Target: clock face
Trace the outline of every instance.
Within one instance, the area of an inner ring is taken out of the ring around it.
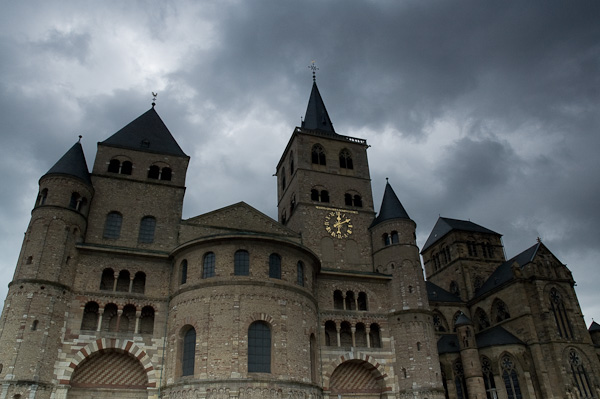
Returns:
[[[335,211],[329,211],[325,217],[324,223],[325,229],[332,237],[340,239],[345,238],[352,234],[353,225],[350,218],[342,211],[337,210]]]

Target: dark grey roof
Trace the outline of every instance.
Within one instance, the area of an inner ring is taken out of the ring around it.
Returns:
[[[537,243],[514,257],[503,263],[492,273],[486,282],[482,285],[480,289],[475,292],[475,298],[479,297],[498,286],[499,286],[513,279],[514,277],[512,265],[516,262],[521,269],[522,269],[533,260],[538,250],[541,243]]]
[[[595,332],[600,331],[600,325],[594,321],[593,321],[590,326],[588,330],[591,334],[591,332]]]
[[[453,334],[445,334],[440,337],[437,343],[438,352],[439,354],[450,353],[456,353],[460,351],[457,335]]]
[[[500,234],[469,221],[441,217],[440,216],[422,249],[421,253],[450,232],[454,230],[470,232],[474,232],[490,234],[501,236]]]
[[[388,181],[386,185],[380,211],[377,217],[375,218],[370,227],[372,227],[384,221],[395,219],[410,219],[410,218]]]
[[[493,346],[503,345],[518,344],[524,345],[525,343],[515,336],[500,326],[495,326],[477,334],[476,335],[476,343],[479,348],[483,348]]]
[[[429,302],[462,302],[462,300],[457,296],[447,291],[433,283],[429,281],[426,281],[426,288]]]
[[[305,116],[301,127],[307,129],[318,130],[335,134],[335,131],[315,81],[312,88]]]
[[[153,107],[104,141],[101,144],[117,147],[132,149],[142,151],[186,157],[186,155],[175,140],[162,120]]]
[[[482,348],[494,346],[518,344],[519,345],[525,345],[524,342],[500,326],[495,326],[485,330],[476,334],[476,343],[478,348]],[[443,334],[437,342],[438,352],[439,354],[450,353],[456,353],[460,351],[460,349],[457,335],[453,334]]]
[[[56,162],[44,176],[53,174],[57,174],[73,176],[83,181],[88,185],[92,185],[84,153],[81,144],[77,142]]]
[[[461,311],[461,313],[457,319],[456,320],[454,324],[455,327],[466,325],[471,325],[473,324],[471,320],[463,313]]]

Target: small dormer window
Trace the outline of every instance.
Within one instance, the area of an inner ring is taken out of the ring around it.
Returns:
[[[150,141],[146,139],[145,139],[141,141],[140,146],[142,148],[150,148]]]

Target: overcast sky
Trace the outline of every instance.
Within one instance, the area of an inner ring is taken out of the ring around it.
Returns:
[[[508,258],[535,244],[537,236],[572,270],[586,323],[600,318],[597,228],[600,224],[600,2],[448,1],[172,1],[82,1],[64,2],[28,1],[4,3],[0,15],[0,183],[0,299],[6,295],[38,189],[38,179],[82,136],[89,168],[93,163],[97,144],[150,108],[152,91],[159,92],[156,109],[191,161],[188,171],[184,219],[243,200],[276,219],[275,167],[293,130],[305,112],[312,80],[308,64],[316,59],[318,85],[337,133],[367,139],[375,204],[380,205],[386,176],[417,226],[418,242],[422,247],[439,215],[472,221],[502,234]]]

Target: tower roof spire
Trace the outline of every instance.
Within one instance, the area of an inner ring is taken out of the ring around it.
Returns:
[[[316,84],[316,70],[318,70],[313,61],[309,67],[312,71],[313,77],[313,83],[308,105],[304,119],[302,123],[303,128],[314,130],[318,130],[335,134],[336,133]]]
[[[388,179],[386,177],[386,185],[382,202],[379,214],[374,220],[370,227],[372,227],[382,222],[393,219],[410,219],[410,218],[397,196],[389,183]]]
[[[81,180],[90,185],[92,184],[84,154],[81,143],[78,141],[56,162],[44,176],[55,174],[72,176]],[[83,136],[79,136],[80,141]]]

